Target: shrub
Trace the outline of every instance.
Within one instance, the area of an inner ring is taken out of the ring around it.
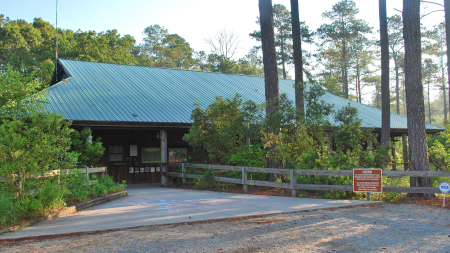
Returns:
[[[72,201],[80,201],[87,200],[91,191],[89,184],[89,181],[81,171],[76,171],[72,174],[66,175],[62,178],[64,181],[65,186],[67,189],[66,194],[65,196],[67,200]]]
[[[55,183],[50,180],[46,180],[41,184],[39,189],[36,192],[36,199],[40,200],[42,205],[43,210],[41,211],[49,211],[53,209],[65,206],[64,196],[67,190],[66,188],[61,186],[57,183]]]
[[[108,190],[106,186],[104,184],[98,183],[93,186],[93,193],[95,197],[99,197],[104,196],[107,194]]]
[[[80,131],[75,130],[71,133],[70,137],[72,142],[71,145],[71,150],[79,154],[77,166],[80,168],[83,167],[94,167],[96,163],[100,160],[105,150],[105,149],[102,145],[100,137],[96,140],[93,140],[92,132],[89,128],[85,128]]]
[[[0,192],[0,227],[4,227],[14,223],[17,222],[17,214],[13,201],[13,199],[5,194],[4,192]]]

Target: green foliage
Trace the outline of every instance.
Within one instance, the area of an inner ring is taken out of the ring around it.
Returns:
[[[66,189],[59,186],[57,182],[53,182],[50,180],[46,180],[38,185],[33,194],[29,194],[26,198],[20,199],[15,202],[15,208],[17,211],[17,216],[24,218],[32,218],[47,213],[56,208],[65,206],[64,197]]]
[[[286,69],[286,65],[290,65],[293,64],[293,52],[292,29],[292,25],[291,14],[285,6],[280,4],[273,4],[273,18],[274,34],[277,63],[281,69],[280,73],[279,78],[287,79],[288,77]],[[300,30],[301,38],[303,43],[312,43],[312,39],[313,33],[309,29],[305,22],[300,22]],[[257,30],[249,34],[249,36],[259,42],[261,41],[261,31]],[[258,16],[256,23],[260,25],[260,20]],[[308,57],[302,60],[307,61]],[[308,65],[306,61],[304,65]],[[260,49],[260,46],[255,47]]]
[[[446,131],[442,132],[437,135],[431,136],[428,137],[428,141],[429,153],[430,164],[433,169],[438,170],[449,171],[450,167],[450,125],[447,124]]]
[[[0,191],[0,227],[4,227],[10,224],[14,224],[17,220],[17,215],[16,210],[14,204],[13,198],[12,198],[5,193]]]
[[[325,92],[318,86],[312,86],[305,93],[306,108],[305,121],[304,125],[285,122],[281,127],[280,134],[276,135],[272,134],[265,135],[263,140],[266,146],[275,146],[275,151],[271,157],[284,164],[284,168],[338,170],[348,170],[358,167],[380,167],[383,161],[381,149],[366,148],[369,141],[376,144],[376,140],[370,129],[365,129],[361,127],[361,121],[357,117],[357,110],[349,105],[334,112],[331,105],[324,101],[319,99]],[[296,179],[304,183],[313,181],[320,184],[345,184],[348,179],[344,177],[325,177],[306,176]],[[330,126],[328,119],[331,114],[340,125],[328,134],[334,136],[334,147],[331,149],[329,145],[326,129]],[[292,108],[283,111],[293,111],[293,104],[284,106]]]
[[[106,186],[104,184],[98,183],[100,184],[95,184],[93,187],[93,193],[95,197],[99,197],[104,196],[106,195],[108,191]]]
[[[383,187],[389,186],[390,187],[410,187],[410,182],[409,177],[393,178],[387,177],[383,177]],[[405,195],[401,193],[387,192],[383,192],[381,193],[372,193],[371,196],[371,200],[388,201],[394,200],[395,201],[399,201]]]
[[[202,175],[201,179],[196,181],[193,188],[201,190],[207,189],[211,190],[219,188],[223,185],[219,182],[214,181],[215,173],[214,175],[214,170],[209,169],[205,168]]]
[[[262,144],[254,144],[256,145],[248,146],[241,146],[236,148],[236,152],[231,156],[230,161],[233,164],[237,166],[260,167],[265,167],[266,165],[265,157],[266,159],[267,151],[260,145]]]
[[[321,81],[320,85],[327,91],[337,96],[344,97],[345,94],[344,93],[342,89],[342,84],[338,82],[337,78],[335,77],[326,77],[325,79]]]
[[[145,35],[143,44],[136,47],[133,53],[137,59],[140,65],[156,67],[165,67],[176,68],[189,69],[196,63],[192,57],[194,51],[186,40],[177,34],[169,34],[168,30],[158,25],[152,25],[146,28],[145,27],[143,34]]]
[[[126,185],[123,183],[124,184],[119,184],[114,181],[110,176],[106,175],[100,179],[99,185],[100,184],[101,184],[105,186],[108,192],[114,191],[121,191],[125,190]]]
[[[41,86],[36,80],[33,80],[34,72],[27,76],[23,76],[19,71],[15,71],[11,65],[7,65],[5,70],[0,76],[0,123],[4,120],[10,120],[25,117],[28,115],[42,111],[42,104],[46,102],[42,93],[38,93]]]
[[[77,170],[72,172],[74,173],[72,174],[66,175],[61,177],[61,180],[65,186],[68,190],[66,194],[66,200],[71,201],[83,201],[89,199],[89,195],[91,194],[91,190],[89,186],[89,179],[85,177],[85,176],[81,171]]]
[[[64,121],[63,117],[43,110],[42,105],[45,101],[42,93],[38,93],[39,86],[36,81],[32,81],[33,74],[29,76],[24,76],[20,73],[13,71],[11,67],[7,67],[5,72],[0,77],[0,122],[0,178],[6,181],[1,184],[2,191],[6,199],[11,199],[15,218],[20,217],[30,218],[64,205],[63,198],[65,192],[52,177],[57,171],[71,168],[76,164],[78,154],[69,151],[70,147],[70,135],[72,131],[69,127],[71,122]]]
[[[39,184],[46,180],[43,176],[52,170],[68,169],[73,167],[76,163],[77,159],[77,153],[69,152],[70,146],[70,134],[72,130],[69,128],[70,122],[64,121],[62,116],[46,112],[42,112],[28,117],[21,120],[5,121],[0,127],[0,177],[7,180],[8,189],[15,194],[22,198],[34,190],[24,185],[24,189],[20,189],[18,182],[34,184]]]
[[[255,142],[259,143],[262,127],[260,123],[262,118],[261,113],[261,107],[255,103],[250,101],[243,101],[238,94],[233,99],[217,97],[215,101],[205,109],[201,109],[200,105],[196,103],[196,108],[194,109],[191,117],[194,122],[189,133],[182,138],[190,144],[193,148],[193,153],[206,153],[206,160],[221,164],[230,164],[233,155],[237,153],[237,148],[243,146],[248,146]],[[235,160],[242,159],[235,156]]]
[[[12,65],[14,69],[19,71],[25,75],[36,72],[34,79],[45,84],[49,84],[55,65],[54,59],[55,45],[55,28],[48,22],[43,21],[41,18],[35,18],[32,24],[22,20],[5,21],[0,28],[0,69],[0,73],[4,73],[6,64]],[[122,36],[115,30],[110,30],[98,33],[94,31],[77,31],[58,29],[58,54],[60,58],[69,59],[124,64],[136,64],[137,60],[130,52],[134,49],[135,42],[134,38],[129,35]]]
[[[79,154],[78,160],[77,167],[94,167],[96,163],[100,160],[105,150],[105,149],[102,145],[100,137],[96,140],[93,141],[92,132],[89,128],[85,128],[81,131],[74,130],[70,135],[72,143],[71,144],[71,150]]]

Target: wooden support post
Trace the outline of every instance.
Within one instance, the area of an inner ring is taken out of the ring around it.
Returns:
[[[372,148],[372,141],[369,140],[367,144],[367,148]]]
[[[182,178],[183,188],[186,184],[185,171],[185,165],[186,164],[182,163]]]
[[[168,172],[168,167],[166,163],[168,162],[167,153],[167,131],[165,130],[161,130],[160,134],[161,148],[161,182],[162,186],[167,186],[168,184],[168,177],[163,173]]]
[[[393,141],[392,150],[393,163],[392,170],[394,170],[395,172],[396,168],[396,157],[395,142],[395,138],[393,137],[391,137],[392,143]]]
[[[87,166],[85,169],[85,177],[88,181],[89,179],[89,169]]]
[[[371,193],[369,191],[367,194],[367,201],[370,201],[370,199],[371,195],[370,197]]]
[[[161,130],[160,139],[161,137],[161,162],[164,163],[168,163],[168,159],[167,155],[168,155],[167,149],[168,151],[167,138],[167,131],[165,130]]]
[[[409,168],[409,161],[407,145],[407,134],[405,133],[402,134],[403,150],[403,157],[404,167],[404,171],[407,171]]]
[[[242,167],[242,182],[244,194],[247,194],[248,193],[247,178],[247,172],[245,171],[245,167]]]
[[[161,185],[163,186],[167,186],[168,184],[168,178],[165,174],[167,171],[168,173],[168,166],[165,164],[161,164]]]
[[[296,195],[295,184],[295,180],[294,169],[290,169],[290,186],[292,193],[292,197],[296,197],[297,193]]]
[[[212,184],[211,184],[214,179],[212,178],[210,178],[209,186],[209,190],[212,190]],[[211,164],[209,164],[209,168],[208,168],[210,175],[212,175],[211,170]]]

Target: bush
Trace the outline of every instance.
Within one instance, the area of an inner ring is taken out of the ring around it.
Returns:
[[[0,192],[0,227],[4,227],[17,222],[17,213],[14,204],[13,199],[5,194],[4,192]]]
[[[410,182],[409,177],[393,178],[387,177],[383,177],[383,186],[398,187],[410,187]],[[391,200],[397,201],[401,199],[404,195],[404,193],[384,192],[380,193],[372,193],[371,196],[371,200],[388,201],[393,201]]]
[[[96,140],[93,140],[92,132],[89,128],[84,128],[81,132],[75,130],[71,133],[70,137],[72,142],[71,145],[71,150],[79,154],[77,166],[80,168],[83,167],[94,167],[96,163],[100,160],[105,150],[105,149],[102,145],[100,137]]]
[[[107,194],[108,190],[106,186],[104,184],[98,183],[99,184],[95,184],[93,188],[93,193],[95,197],[99,197],[104,196]]]
[[[91,194],[91,190],[89,185],[89,181],[81,171],[76,171],[72,174],[66,175],[63,178],[65,187],[67,188],[66,195],[65,194],[66,200],[73,201],[83,201],[88,199],[89,198],[89,194]]]
[[[428,137],[429,155],[430,164],[433,169],[446,171],[450,170],[450,124],[446,126],[446,131],[442,132],[437,135],[432,136]]]
[[[62,186],[57,183],[55,183],[50,180],[45,180],[40,186],[40,190],[39,188],[36,192],[36,199],[40,200],[43,209],[41,211],[47,212],[52,210],[56,208],[62,207],[66,205],[64,199],[65,194],[67,190],[66,188]]]
[[[104,185],[106,188],[108,192],[113,191],[118,191],[120,189],[120,185],[115,182],[114,181],[110,176],[106,175],[105,176],[101,178],[99,183]]]

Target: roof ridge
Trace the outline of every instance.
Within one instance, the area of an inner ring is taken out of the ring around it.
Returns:
[[[204,71],[200,71],[188,69],[171,68],[165,67],[157,67],[138,65],[123,64],[117,63],[97,62],[85,61],[81,60],[65,59],[61,58],[58,60],[67,61],[80,62],[98,64],[105,64],[116,65],[134,67],[150,68],[159,69],[176,70],[181,71],[194,72],[199,73],[218,74],[222,75],[243,76],[248,77],[265,78],[262,76],[257,76],[240,74],[228,73],[216,72]],[[277,78],[280,80],[295,81],[291,79],[289,79]]]

